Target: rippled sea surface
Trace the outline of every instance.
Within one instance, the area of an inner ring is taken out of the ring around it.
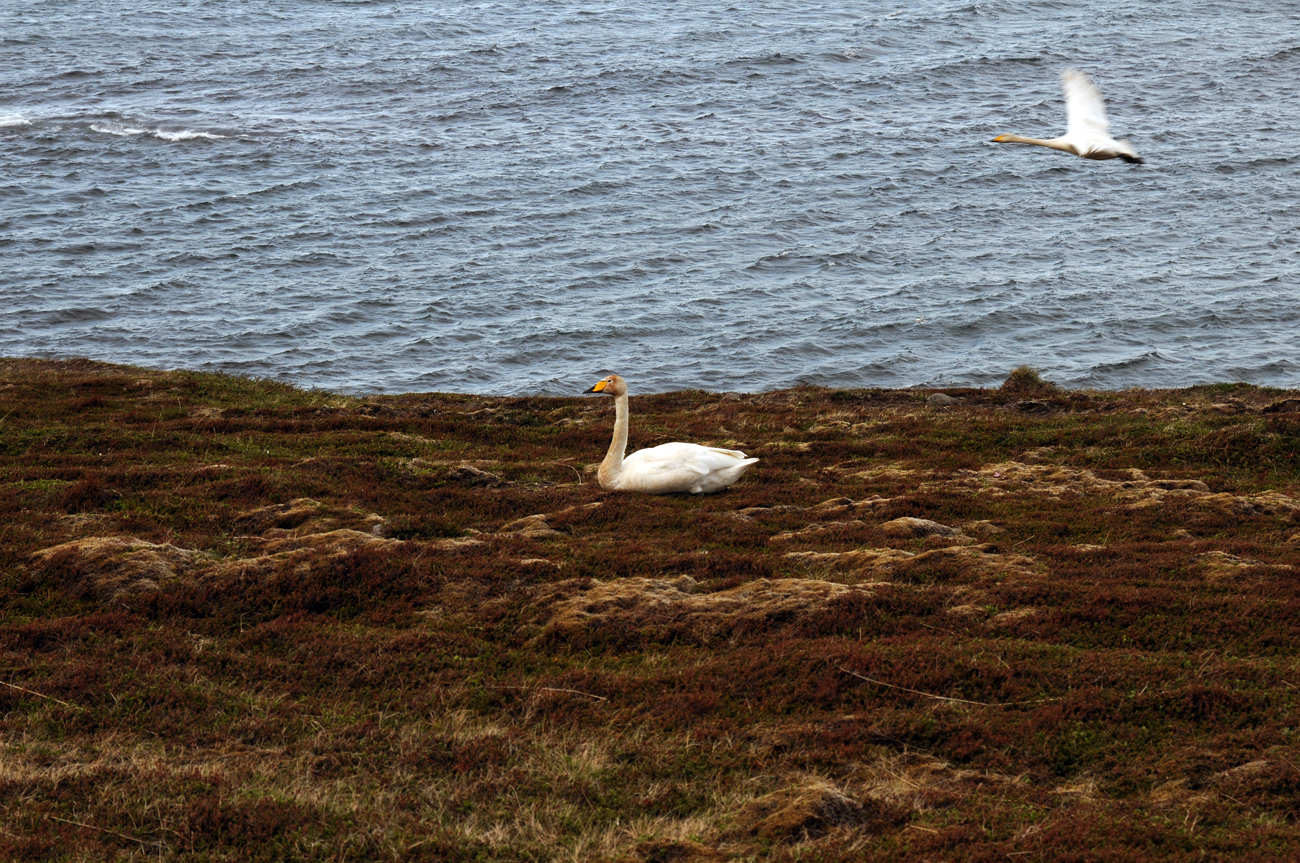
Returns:
[[[1070,387],[1178,386],[1217,380],[1300,386],[1300,6],[1222,2],[884,2],[880,3],[540,2],[417,4],[214,0],[35,2],[0,3],[0,355],[77,356],[154,366],[231,371],[349,392],[573,393],[616,370],[637,390],[763,390],[804,382],[836,386],[991,385],[1023,363]],[[1052,138],[1065,130],[1059,71],[1071,65],[1089,72],[1106,96],[1114,135],[1131,141],[1147,163],[1091,162],[1041,148],[989,143],[1000,132]]]

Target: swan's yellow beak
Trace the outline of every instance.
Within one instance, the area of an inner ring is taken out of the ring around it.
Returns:
[[[991,140],[994,142],[1003,142],[1006,136],[1004,135],[1000,135]]]
[[[598,393],[603,391],[608,384],[608,380],[601,380],[589,389],[583,392],[588,393]]]

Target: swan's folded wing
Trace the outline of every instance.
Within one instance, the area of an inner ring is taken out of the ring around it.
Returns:
[[[711,472],[732,468],[747,461],[745,454],[740,451],[711,447],[699,447],[698,452],[692,456],[692,463],[705,467]]]
[[[687,474],[706,475],[710,470],[696,460],[698,450],[705,449],[697,445],[684,443],[670,443],[637,451],[626,458],[623,467],[625,472],[630,469],[640,472],[645,471],[653,471],[657,473],[671,473],[683,471]]]
[[[619,485],[621,490],[655,493],[673,493],[680,492],[705,493],[720,490],[735,482],[748,466],[759,459],[747,459],[742,452],[678,442],[637,451],[624,460]]]
[[[651,469],[658,471],[686,471],[703,476],[715,471],[724,470],[747,461],[743,452],[680,442],[675,442],[637,451],[624,460],[624,471],[633,466],[638,470]]]
[[[1066,100],[1068,121],[1066,137],[1098,137],[1109,138],[1109,123],[1105,110],[1102,95],[1086,73],[1073,69],[1065,69],[1061,75],[1063,88]]]

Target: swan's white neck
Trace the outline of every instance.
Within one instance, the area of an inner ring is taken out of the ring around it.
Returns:
[[[616,487],[622,471],[624,455],[627,443],[629,422],[629,411],[628,396],[624,394],[615,397],[616,417],[612,441],[606,456],[598,471],[598,480],[602,488],[609,489]]]
[[[1050,139],[1051,140],[1031,138],[1015,135],[1004,135],[1001,139],[1005,142],[1010,142],[1036,145],[1054,149],[1078,155],[1076,148],[1062,138]]]

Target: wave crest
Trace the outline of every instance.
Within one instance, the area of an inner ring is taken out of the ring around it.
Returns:
[[[111,121],[97,121],[90,124],[90,129],[95,132],[121,137],[128,137],[140,135],[149,135],[158,139],[173,142],[200,139],[216,140],[226,138],[227,136],[214,133],[198,131],[187,129],[166,129],[159,127],[151,129],[134,127]]]

